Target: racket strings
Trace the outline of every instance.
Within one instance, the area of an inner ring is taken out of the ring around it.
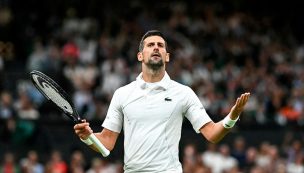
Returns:
[[[74,112],[72,107],[70,103],[64,98],[56,88],[57,88],[56,85],[48,81],[51,79],[46,79],[41,76],[37,75],[33,75],[32,78],[33,76],[34,81],[41,92],[42,92],[53,102],[61,109],[71,115],[73,115]]]
[[[68,103],[68,101],[61,96],[53,87],[48,87],[50,88],[45,88],[45,93],[50,99],[51,100],[58,106],[62,109],[70,113],[71,115],[73,112],[72,106]]]

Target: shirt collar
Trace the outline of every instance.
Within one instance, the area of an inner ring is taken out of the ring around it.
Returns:
[[[158,82],[156,87],[154,88],[161,88],[165,90],[167,90],[170,82],[171,80],[168,74],[167,73],[166,71],[165,74],[161,81]],[[138,85],[141,89],[146,89],[147,87],[147,82],[144,81],[142,77],[142,72],[137,76],[136,80]]]

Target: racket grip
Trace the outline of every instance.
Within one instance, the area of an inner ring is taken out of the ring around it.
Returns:
[[[111,152],[107,149],[106,148],[99,140],[95,135],[93,132],[88,138],[92,141],[95,146],[104,157],[107,157],[110,153]]]

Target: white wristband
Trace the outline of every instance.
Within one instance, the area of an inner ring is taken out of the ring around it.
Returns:
[[[224,128],[229,129],[233,127],[239,118],[239,116],[236,118],[238,119],[232,120],[229,115],[227,115],[223,120],[222,122],[224,127]]]
[[[80,138],[80,140],[86,144],[87,145],[92,145],[93,144],[92,140],[91,140],[88,138],[84,140]]]

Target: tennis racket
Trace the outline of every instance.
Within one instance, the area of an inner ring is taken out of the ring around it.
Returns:
[[[75,108],[70,98],[64,90],[54,81],[51,78],[39,71],[33,70],[35,71],[30,72],[30,76],[32,81],[34,85],[43,95],[45,97],[49,100],[53,102],[58,108],[76,124],[81,123],[82,121],[81,117],[80,117]],[[95,136],[93,132],[89,137],[89,138],[104,157],[107,157],[110,153],[110,151],[106,149],[104,145],[98,140],[96,136]]]

